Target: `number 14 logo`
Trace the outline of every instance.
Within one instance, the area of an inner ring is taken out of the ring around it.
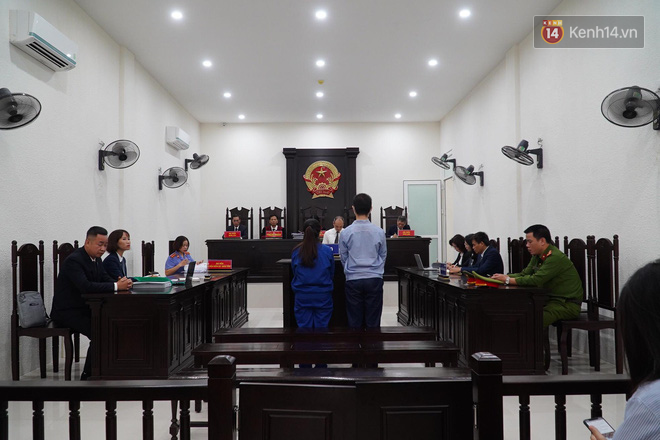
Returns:
[[[559,43],[562,39],[564,35],[563,26],[543,26],[541,30],[543,40],[549,44],[555,44]]]

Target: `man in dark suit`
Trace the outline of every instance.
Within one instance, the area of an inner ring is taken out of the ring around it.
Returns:
[[[472,239],[472,248],[478,255],[475,265],[471,266],[463,267],[454,266],[450,267],[450,273],[467,272],[475,272],[484,276],[489,276],[498,273],[502,273],[504,266],[503,261],[499,252],[496,248],[489,246],[489,236],[484,232],[476,232]]]
[[[232,225],[227,227],[226,231],[240,231],[241,233],[241,238],[243,239],[247,239],[248,237],[248,233],[247,228],[246,226],[241,224],[241,220],[239,216],[233,216],[232,219]]]
[[[63,261],[56,283],[51,313],[51,317],[56,324],[63,327],[67,327],[90,338],[90,345],[81,377],[81,380],[86,380],[91,374],[91,344],[91,310],[82,297],[84,293],[107,292],[131,289],[132,281],[125,277],[114,280],[107,274],[102,263],[101,256],[105,253],[108,242],[107,230],[96,225],[88,230],[84,246],[76,250]]]
[[[282,231],[282,238],[286,238],[284,229],[279,225],[279,220],[278,216],[273,214],[269,218],[268,226],[264,227],[261,231],[261,233],[260,238],[265,239],[266,237],[266,231]]]
[[[399,216],[397,219],[397,223],[389,228],[387,229],[386,237],[391,238],[398,237],[398,230],[409,230],[411,229],[407,222],[407,218],[404,216]]]

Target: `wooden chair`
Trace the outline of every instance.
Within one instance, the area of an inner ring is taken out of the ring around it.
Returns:
[[[600,331],[606,329],[613,329],[615,342],[615,361],[617,374],[623,374],[623,343],[617,320],[616,309],[619,293],[619,275],[618,271],[619,249],[618,235],[614,235],[613,242],[606,238],[602,238],[596,241],[594,236],[587,236],[587,271],[586,294],[587,312],[583,313],[575,320],[567,320],[561,321],[561,337],[559,343],[561,348],[562,374],[568,374],[568,339],[573,329],[590,331],[589,345],[590,363],[596,371],[600,371]],[[612,317],[600,314],[602,308],[613,313]]]
[[[241,224],[245,225],[248,228],[249,238],[253,240],[253,209],[241,208],[235,207],[231,209],[227,208],[226,213],[226,226],[228,227],[232,226],[231,220],[234,216],[238,216],[241,220]]]
[[[53,240],[53,287],[55,290],[55,285],[59,271],[59,267],[64,260],[79,247],[78,240],[75,240],[73,245],[69,243],[63,243],[58,246],[57,240]],[[52,342],[53,372],[59,372],[59,337],[53,337]],[[72,331],[74,352],[74,360],[77,364],[80,360],[80,333]]]
[[[20,354],[20,337],[29,337],[39,339],[39,353],[41,377],[46,378],[46,339],[51,338],[63,337],[65,349],[65,380],[71,380],[71,373],[73,358],[73,349],[71,339],[71,329],[58,327],[51,321],[44,327],[23,328],[19,325],[18,306],[18,293],[22,291],[39,291],[43,298],[44,292],[44,276],[43,272],[44,260],[44,246],[43,241],[39,241],[39,248],[33,244],[23,244],[18,250],[16,241],[12,241],[11,251],[12,265],[12,299],[11,334],[12,380],[19,380],[20,376],[19,368]]]
[[[509,269],[508,273],[519,273],[528,265],[532,257],[527,248],[525,239],[522,237],[512,239],[508,236],[507,240],[508,256],[508,265]]]
[[[155,245],[154,241],[146,242],[143,239],[142,244],[142,276],[146,276],[154,272],[154,265]]]
[[[327,207],[310,206],[306,207],[300,208],[300,224],[301,229],[305,221],[310,218],[316,218],[320,223],[323,229],[327,229],[324,222],[327,212]]]
[[[499,237],[496,239],[490,239],[489,242],[489,246],[492,246],[496,248],[499,253],[500,249],[500,239]]]
[[[259,234],[261,233],[261,230],[265,228],[271,216],[274,215],[279,218],[279,225],[286,231],[286,208],[272,207],[267,207],[262,209],[260,206],[259,211],[259,222],[258,226]]]
[[[380,227],[386,231],[392,226],[396,224],[399,216],[403,216],[408,217],[407,207],[401,207],[397,206],[395,207],[391,206],[386,208],[380,207]]]

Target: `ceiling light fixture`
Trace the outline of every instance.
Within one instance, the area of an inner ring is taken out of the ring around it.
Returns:
[[[325,95],[324,94],[322,91],[318,91],[317,93],[316,91],[316,97],[321,98]]]
[[[202,63],[203,66],[207,68],[209,68],[214,64],[209,60],[204,60]]]
[[[432,67],[437,66],[438,64],[438,60],[436,59],[431,59],[428,61],[428,65]]]
[[[409,94],[409,96],[414,98],[415,97],[417,96],[417,92],[415,91],[410,91]]]
[[[232,94],[229,92],[224,92],[223,96],[226,98],[231,98]]]
[[[325,65],[325,61],[321,59],[320,59],[316,61],[316,66],[319,67],[324,67]]]
[[[245,115],[243,114],[239,114],[238,117],[240,120],[244,120],[245,119]]]
[[[323,119],[323,114],[320,114],[320,113],[316,115],[316,118],[319,119]]]
[[[400,119],[402,116],[400,113],[396,113],[394,116],[396,119]]]
[[[467,18],[471,16],[471,11],[468,9],[463,9],[459,12],[459,16],[462,18]]]
[[[327,17],[327,12],[324,10],[320,10],[316,11],[315,15],[318,20],[325,20]]]
[[[171,13],[171,18],[175,19],[176,20],[181,20],[183,17],[183,15],[181,11],[176,10],[172,12]]]

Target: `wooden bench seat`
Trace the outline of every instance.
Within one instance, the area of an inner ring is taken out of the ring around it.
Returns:
[[[345,327],[338,327],[321,330],[316,329],[268,328],[232,328],[219,330],[214,335],[214,341],[218,343],[241,342],[330,342],[337,341],[361,343],[384,341],[400,341],[423,340],[434,341],[436,337],[435,331],[430,327],[396,326],[390,326],[368,329],[357,329]]]
[[[231,343],[209,343],[201,345],[193,351],[196,367],[206,366],[211,359],[218,355],[230,355],[236,358],[236,364],[278,364],[284,367],[291,367],[295,364],[323,363],[332,364],[342,364],[409,363],[424,363],[428,366],[433,366],[437,363],[441,363],[445,366],[456,366],[459,349],[452,344],[438,341],[384,341],[360,344],[353,342],[297,342],[293,343],[279,342]]]

